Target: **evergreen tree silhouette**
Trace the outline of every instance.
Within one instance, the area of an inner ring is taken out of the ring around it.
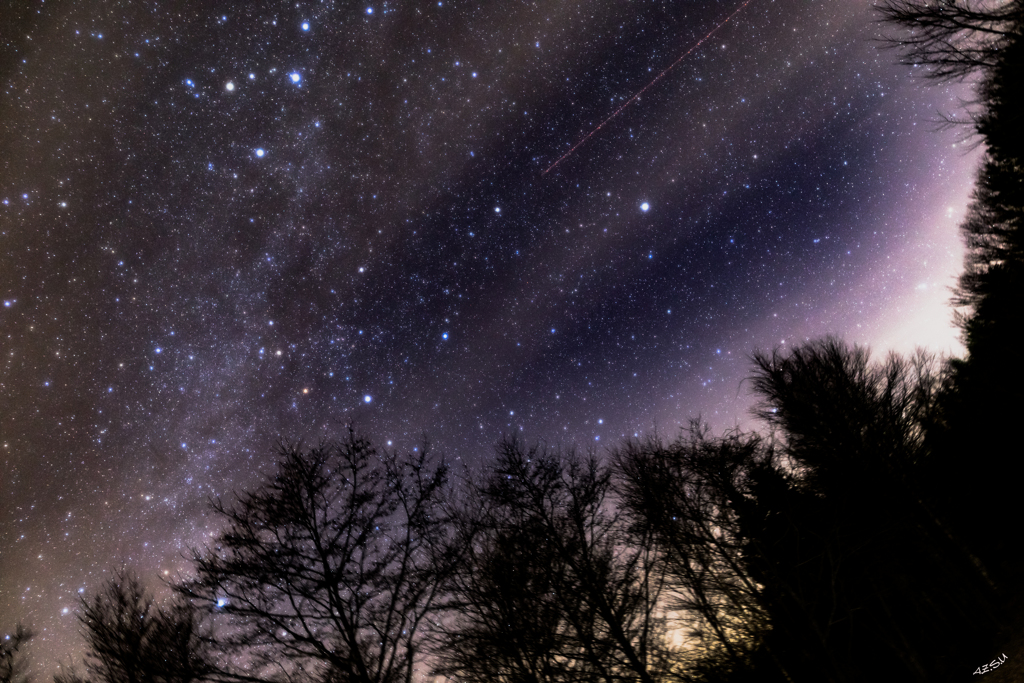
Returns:
[[[899,671],[908,680],[940,680],[988,653],[994,633],[997,598],[981,563],[926,502],[918,476],[919,467],[931,459],[928,430],[933,424],[939,381],[935,364],[920,356],[911,362],[892,354],[882,363],[872,364],[866,349],[850,347],[835,339],[823,339],[783,352],[755,354],[754,390],[763,398],[758,414],[777,430],[780,452],[794,464],[799,502],[787,509],[802,511],[781,537],[800,540],[791,565],[801,573],[799,584],[810,588],[806,602],[816,605],[813,620],[845,680],[856,680],[883,671]],[[769,537],[761,547],[778,550],[780,544]]]
[[[1014,443],[1011,425],[1024,403],[1024,366],[1015,360],[1024,323],[1024,137],[1020,133],[1024,118],[1024,93],[1019,86],[1024,75],[1024,1],[990,3],[971,0],[932,3],[919,0],[891,0],[881,7],[884,19],[905,30],[893,41],[905,51],[905,60],[925,65],[937,80],[978,75],[978,90],[971,122],[986,150],[972,201],[962,226],[967,248],[964,271],[958,282],[953,302],[961,308],[958,317],[968,352],[966,359],[953,361],[941,401],[943,417],[932,431],[934,457],[928,476],[934,502],[970,541],[974,553],[985,560],[1000,586],[1016,585],[1022,571],[1010,538],[1019,524],[1015,487],[1003,473],[1016,467],[1020,455],[1006,444]]]
[[[188,683],[206,679],[211,673],[210,656],[200,633],[197,615],[190,603],[174,598],[167,604],[158,606],[135,574],[122,568],[116,572],[91,599],[82,598],[79,619],[87,648],[84,662],[86,674],[83,678],[72,667],[55,676],[55,683]]]
[[[35,632],[17,623],[14,633],[6,634],[0,642],[0,683],[27,683],[28,679],[25,672],[24,649],[26,643],[34,637]]]

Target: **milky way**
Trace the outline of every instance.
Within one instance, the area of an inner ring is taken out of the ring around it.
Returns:
[[[3,10],[0,112],[0,512],[0,630],[22,620],[40,630],[33,649],[42,671],[74,653],[76,599],[121,563],[136,568],[149,583],[188,567],[179,554],[217,529],[206,501],[254,483],[269,470],[278,439],[316,441],[350,421],[378,444],[411,450],[425,436],[454,462],[480,463],[502,433],[520,427],[528,438],[602,449],[636,433],[673,431],[698,413],[719,429],[747,423],[749,353],[832,332],[876,349],[957,348],[946,302],[962,253],[956,229],[969,193],[977,154],[931,122],[969,90],[925,85],[872,42],[881,32],[869,3],[756,0],[549,174],[541,173],[737,7],[737,2],[672,1],[332,2],[32,2]]]

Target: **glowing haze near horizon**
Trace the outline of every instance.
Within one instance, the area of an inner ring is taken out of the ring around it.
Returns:
[[[881,33],[868,2],[755,1],[547,175],[541,173],[738,6],[739,2],[481,1],[337,2],[33,2],[4,16],[0,108],[0,510],[0,630],[22,620],[40,631],[31,648],[38,670],[48,673],[77,648],[76,598],[124,563],[150,582],[188,567],[179,554],[217,528],[205,509],[208,498],[252,485],[269,470],[278,438],[317,440],[350,421],[379,445],[412,449],[424,432],[451,460],[479,464],[502,433],[520,427],[528,438],[600,449],[654,429],[668,436],[698,413],[718,429],[749,424],[748,354],[832,332],[881,350],[958,350],[947,302],[963,254],[956,229],[971,189],[976,157],[931,123],[939,112],[955,110],[967,88],[927,86],[871,41]]]

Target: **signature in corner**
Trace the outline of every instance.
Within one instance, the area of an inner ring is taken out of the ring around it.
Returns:
[[[987,673],[997,668],[1006,661],[1007,657],[1004,652],[1000,658],[998,658],[989,663],[984,664],[975,671],[973,675],[983,674]]]

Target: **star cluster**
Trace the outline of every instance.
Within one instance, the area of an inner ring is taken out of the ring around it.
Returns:
[[[831,332],[881,348],[956,348],[945,302],[962,254],[955,228],[968,198],[976,156],[929,123],[967,94],[966,86],[926,88],[872,42],[880,34],[869,2],[755,1],[547,175],[541,173],[737,7],[739,2],[480,0],[385,2],[33,2],[9,15],[0,73],[0,494],[0,629],[22,620],[40,629],[35,650],[69,658],[76,645],[75,599],[120,563],[165,577],[187,568],[180,552],[216,531],[205,502],[256,482],[269,469],[278,439],[315,441],[351,422],[379,444],[412,449],[425,433],[437,449],[470,465],[480,462],[503,431],[598,449],[656,428],[665,434],[699,413],[719,429],[747,421],[749,352]]]

